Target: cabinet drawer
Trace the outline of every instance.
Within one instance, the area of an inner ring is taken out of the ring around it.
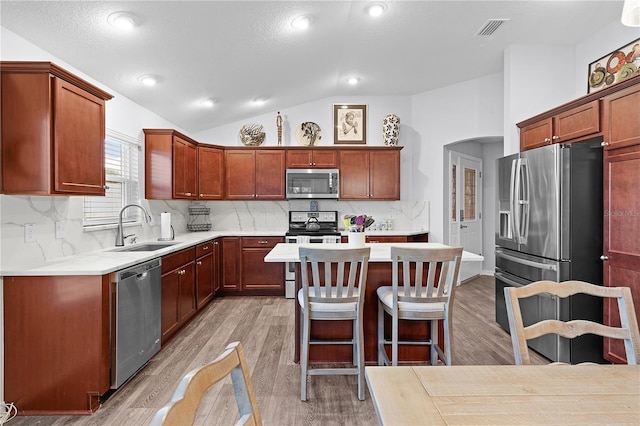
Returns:
[[[373,235],[371,236],[366,236],[366,242],[369,243],[384,243],[407,242],[407,237],[405,236],[377,236]]]
[[[213,242],[211,241],[207,241],[207,242],[199,244],[195,247],[196,253],[195,255],[197,259],[198,258],[208,253],[212,252],[213,248]]]
[[[271,248],[275,246],[276,244],[284,242],[284,239],[281,237],[242,237],[242,247],[245,248],[249,247],[256,248],[263,248],[267,247]]]
[[[191,247],[184,250],[162,257],[162,272],[163,274],[170,271],[175,269],[192,261],[195,259],[195,247]]]

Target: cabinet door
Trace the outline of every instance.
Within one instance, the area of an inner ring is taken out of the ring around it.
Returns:
[[[255,160],[255,150],[225,150],[225,160],[226,164],[225,171],[225,189],[226,199],[254,199],[256,185]]]
[[[161,339],[163,344],[176,330],[180,321],[179,307],[178,302],[180,295],[180,269],[176,269],[162,275],[161,308]]]
[[[224,152],[222,149],[199,146],[198,151],[198,198],[205,200],[217,200],[223,198],[224,156]]]
[[[608,257],[604,262],[604,286],[630,286],[637,318],[640,318],[640,238],[640,187],[640,143],[628,149],[624,149],[625,153],[604,156],[604,255]],[[626,363],[625,352],[622,341],[604,338],[604,355],[606,359],[615,363]],[[613,301],[606,301],[604,307],[604,325],[620,326],[617,304]]]
[[[285,150],[270,150],[264,151],[256,150],[255,155],[255,188],[256,198],[263,199],[272,199],[281,200],[285,199]]]
[[[264,263],[264,257],[271,251],[271,247],[267,248],[243,248],[242,253],[242,273],[243,289],[252,290],[284,290],[284,267],[282,263]]]
[[[173,196],[177,199],[193,199],[196,195],[196,178],[197,154],[196,147],[190,143],[178,137],[173,137],[173,144]]]
[[[303,150],[291,149],[286,152],[286,168],[311,168],[313,163],[313,150]]]
[[[553,121],[551,117],[522,128],[520,131],[520,150],[523,151],[550,144],[553,133]]]
[[[600,120],[599,107],[599,101],[596,100],[587,104],[572,109],[559,114],[553,118],[553,132],[552,141],[555,143],[566,142],[581,137],[599,132],[600,128],[599,124]]]
[[[105,195],[105,176],[104,154],[105,126],[105,101],[92,95],[77,87],[58,78],[54,78],[54,139],[53,148],[54,180],[55,192],[92,195]]]
[[[369,157],[364,150],[342,150],[340,153],[340,199],[369,199]]]
[[[633,145],[640,144],[640,84],[639,84],[620,91],[612,95],[603,98],[603,130],[605,137],[604,142],[608,144],[604,147],[607,150]]]
[[[195,313],[196,309],[195,262],[192,261],[181,268],[180,279],[180,290],[179,303],[180,321],[181,323],[186,320]]]
[[[213,254],[210,253],[202,257],[201,257],[196,260],[196,278],[197,300],[196,308],[200,309],[204,306],[206,302],[212,298],[214,290],[213,287]]]
[[[313,161],[312,165],[316,168],[338,168],[338,150],[313,150]]]
[[[369,173],[370,189],[370,199],[383,200],[400,200],[400,151],[372,151],[369,153],[370,163]]]
[[[222,263],[222,279],[221,286],[222,290],[240,290],[240,256],[241,252],[240,243],[240,238],[234,237],[226,237],[222,239],[222,251],[221,255]]]

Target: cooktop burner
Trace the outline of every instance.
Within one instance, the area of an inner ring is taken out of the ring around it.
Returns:
[[[289,229],[286,236],[303,235],[341,235],[338,230],[337,211],[289,211]]]

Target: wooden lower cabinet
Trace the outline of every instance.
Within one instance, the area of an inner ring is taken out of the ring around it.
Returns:
[[[196,292],[197,296],[196,301],[196,308],[199,309],[204,306],[207,302],[213,298],[214,292],[214,245],[212,241],[196,245],[196,261],[195,265],[196,271]]]
[[[365,239],[367,243],[385,243],[408,242],[428,242],[428,232],[423,234],[419,234],[404,236],[406,235],[366,235]],[[344,244],[348,242],[348,237],[342,235],[341,240]]]
[[[241,267],[241,287],[243,292],[251,294],[259,294],[280,295],[284,296],[284,266],[280,263],[265,263],[264,258],[276,244],[284,242],[283,237],[242,237],[242,244]]]
[[[640,144],[620,149],[605,151],[604,168],[604,230],[603,253],[605,257],[603,265],[605,286],[630,287],[637,317],[640,318],[640,162]],[[604,358],[615,363],[626,363],[625,351],[622,341],[604,338]],[[604,307],[604,323],[608,325],[619,326],[620,324],[616,301],[606,301]]]
[[[222,266],[221,294],[230,295],[284,295],[284,266],[280,263],[265,263],[264,258],[277,243],[284,242],[283,237],[223,237],[221,241],[221,253],[220,257]]]
[[[221,253],[222,265],[221,270],[222,274],[221,287],[222,292],[236,292],[240,291],[240,256],[241,252],[240,237],[223,237],[221,240]]]
[[[4,400],[13,402],[21,415],[90,414],[100,407],[99,397],[108,391],[110,386],[110,289],[109,276],[95,276],[3,277],[4,300],[11,302],[4,305]]]
[[[196,312],[195,253],[195,247],[187,249],[162,257],[162,298],[161,320],[162,344],[166,343]]]

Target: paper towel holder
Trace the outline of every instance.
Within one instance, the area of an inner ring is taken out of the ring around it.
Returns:
[[[165,238],[164,238],[161,237],[156,240],[160,241],[171,241],[175,239],[175,234],[174,229],[172,225],[170,225],[171,233],[171,237]]]

